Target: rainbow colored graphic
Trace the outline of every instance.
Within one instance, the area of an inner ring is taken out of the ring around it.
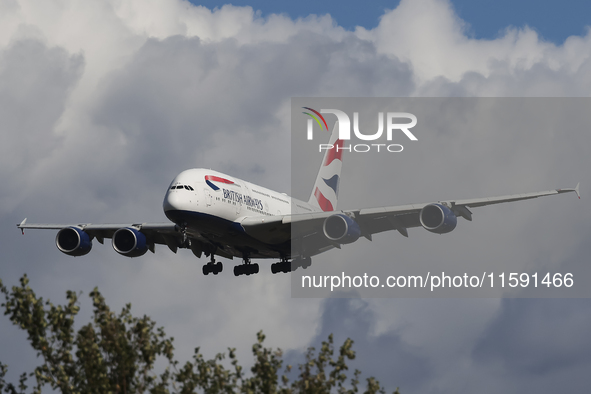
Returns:
[[[317,111],[311,108],[307,107],[301,107],[303,108],[313,112],[315,114],[322,120],[327,131],[328,131],[328,128],[327,123],[322,115]],[[322,130],[323,129],[324,129],[318,118],[312,114],[308,112],[301,112],[311,117],[318,123]]]

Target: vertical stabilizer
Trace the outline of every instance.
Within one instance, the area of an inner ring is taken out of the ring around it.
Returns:
[[[308,203],[313,206],[323,211],[332,211],[336,209],[337,204],[340,179],[342,164],[343,144],[343,140],[338,139],[338,123],[336,121],[328,144],[332,147],[326,151],[319,171]]]

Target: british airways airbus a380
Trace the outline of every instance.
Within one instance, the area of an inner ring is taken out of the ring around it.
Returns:
[[[179,248],[188,248],[198,257],[209,256],[210,261],[203,266],[203,274],[219,274],[223,268],[222,263],[214,261],[216,255],[232,259],[238,256],[244,263],[234,266],[234,276],[257,274],[260,266],[250,260],[254,258],[268,258],[280,260],[270,265],[273,273],[288,272],[298,267],[307,268],[311,263],[311,257],[328,250],[355,241],[361,237],[371,240],[372,234],[394,230],[407,237],[407,228],[423,226],[428,231],[440,234],[452,231],[456,226],[458,216],[472,221],[471,208],[570,192],[574,192],[579,196],[579,184],[574,188],[553,190],[489,198],[458,200],[387,207],[336,211],[338,188],[342,163],[342,140],[338,140],[336,124],[328,144],[334,147],[326,152],[309,200],[305,202],[222,173],[206,169],[192,169],[181,172],[172,182],[164,197],[163,208],[166,216],[172,223],[104,224],[28,224],[24,219],[17,227],[23,229],[58,229],[56,244],[59,251],[72,256],[81,256],[90,252],[95,237],[100,243],[111,237],[114,250],[124,256],[137,257],[154,250],[155,244],[167,245],[174,253]]]

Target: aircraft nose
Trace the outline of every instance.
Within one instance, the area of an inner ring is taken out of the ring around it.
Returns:
[[[169,211],[182,210],[182,202],[181,198],[180,193],[172,192],[169,190],[166,195],[163,202],[163,208],[165,212]]]

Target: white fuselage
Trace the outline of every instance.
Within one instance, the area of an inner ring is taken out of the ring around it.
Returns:
[[[309,204],[289,196],[213,170],[205,169],[190,169],[182,172],[174,178],[164,198],[163,207],[165,213],[172,221],[177,222],[181,215],[171,217],[170,212],[185,212],[189,214],[201,214],[233,222],[243,217],[288,215],[292,213],[301,213],[312,212],[317,210]]]

